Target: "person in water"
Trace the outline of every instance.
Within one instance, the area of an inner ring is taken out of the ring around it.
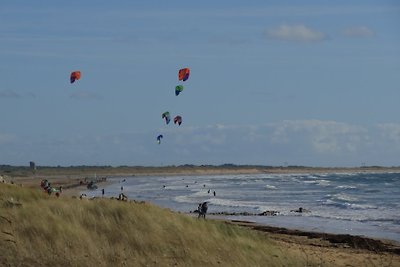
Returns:
[[[301,207],[298,208],[300,209],[294,210],[289,211],[292,212],[298,212],[296,213],[310,212],[310,211]]]

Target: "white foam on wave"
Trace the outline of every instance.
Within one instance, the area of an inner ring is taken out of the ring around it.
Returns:
[[[273,185],[267,185],[269,184],[265,185],[265,188],[269,190],[276,190],[277,188],[277,187]]]
[[[368,209],[378,209],[378,207],[373,205],[363,204],[361,204],[349,203],[348,206],[353,209],[367,210]]]
[[[339,193],[337,194],[331,195],[331,199],[336,200],[344,201],[349,202],[354,202],[358,200],[358,198],[352,195],[344,193]]]
[[[339,189],[357,189],[357,186],[347,185],[339,185],[341,186],[337,186],[334,188]]]
[[[321,180],[317,180],[317,184],[323,186],[329,186],[330,185],[330,181],[322,179]]]
[[[393,221],[397,216],[395,211],[391,209],[380,209],[374,205],[358,204],[351,204],[347,203],[342,206],[348,208],[341,208],[338,206],[327,209],[322,209],[317,207],[312,210],[312,216],[322,218],[339,220],[354,221],[366,222],[371,221],[378,221],[384,218],[389,221]]]
[[[208,200],[212,206],[213,205],[223,207],[242,208],[246,208],[252,210],[256,210],[261,212],[266,210],[270,210],[272,208],[271,207],[264,205],[267,203],[259,202],[253,202],[243,201],[231,200],[219,198],[212,198]]]
[[[314,184],[322,186],[328,186],[330,185],[330,181],[328,180],[322,179],[318,179],[320,180],[303,180],[302,182],[305,184]]]
[[[182,196],[178,196],[174,197],[174,201],[178,202],[179,203],[191,203],[189,204],[198,203],[204,201],[209,201],[207,200],[201,200],[201,201],[198,199],[192,197],[188,195],[180,195]]]
[[[345,212],[343,210],[349,209],[350,210],[375,210],[379,208],[375,205],[369,204],[353,203],[357,201],[357,198],[344,194],[337,194],[333,196],[331,197],[333,198],[327,199],[328,200],[322,202],[321,204],[330,206],[334,206],[338,208],[340,210],[336,210],[335,213],[341,213]]]

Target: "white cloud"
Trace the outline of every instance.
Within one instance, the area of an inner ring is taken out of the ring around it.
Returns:
[[[375,34],[375,32],[367,27],[363,26],[358,26],[356,27],[349,27],[345,29],[342,30],[342,34],[347,37],[373,37]]]
[[[367,130],[361,127],[333,121],[309,120],[301,120],[297,121],[284,121],[271,126],[275,129],[274,130],[271,141],[277,143],[281,142],[287,144],[289,143],[293,144],[295,140],[300,141],[303,145],[307,145],[318,153],[337,153],[345,151],[353,152],[362,145],[362,140],[367,139]]]
[[[285,25],[285,24],[277,27],[271,28],[267,28],[265,31],[265,35],[268,39],[288,41],[301,42],[315,42],[324,40],[326,37],[324,33],[312,29],[306,26],[302,25]]]
[[[385,124],[380,124],[377,126],[380,131],[381,135],[383,140],[386,140],[392,143],[400,144],[400,124],[394,123],[383,123]]]
[[[175,139],[176,145],[180,146],[193,145],[212,146],[214,150],[225,149],[228,145],[229,149],[240,147],[239,151],[244,147],[249,150],[261,147],[289,148],[289,149],[302,147],[303,150],[319,154],[346,153],[355,153],[366,144],[369,137],[367,129],[362,127],[333,121],[309,120],[299,120],[295,121],[285,121],[262,125],[244,125],[240,126],[226,125],[220,125],[208,126],[204,128],[193,128],[170,132],[171,135],[176,135]]]
[[[281,165],[286,161],[291,165],[326,166],[359,166],[363,162],[374,165],[400,165],[396,156],[400,154],[400,124],[390,123],[367,127],[334,121],[314,120],[288,120],[280,122],[257,125],[210,125],[202,127],[189,127],[169,128],[162,131],[164,137],[161,144],[157,144],[154,132],[117,133],[108,135],[95,134],[82,136],[78,135],[63,139],[58,137],[42,136],[18,138],[18,143],[13,135],[0,134],[0,161],[22,163],[34,160],[42,164],[59,165],[103,164],[108,165],[150,165],[211,164],[221,164],[225,163],[248,164]]]

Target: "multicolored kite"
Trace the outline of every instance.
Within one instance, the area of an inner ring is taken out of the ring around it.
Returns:
[[[188,68],[182,68],[184,69],[180,69],[178,75],[179,80],[186,81],[189,77],[190,73],[190,69]]]
[[[162,118],[165,119],[167,125],[168,123],[169,125],[170,119],[170,114],[167,110],[167,112],[165,112],[162,114]]]
[[[79,71],[73,71],[70,76],[70,83],[74,83],[76,81],[74,80],[79,80],[81,77],[81,72]]]

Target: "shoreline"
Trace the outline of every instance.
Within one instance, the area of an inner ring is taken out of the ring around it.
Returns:
[[[250,228],[254,230],[269,233],[276,239],[283,239],[287,241],[304,244],[304,243],[316,245],[317,242],[320,245],[324,244],[324,246],[338,248],[348,248],[366,250],[372,251],[378,253],[392,253],[400,256],[400,243],[392,240],[381,239],[349,234],[335,234],[320,232],[308,231],[271,226],[242,220],[223,220],[227,223],[244,227]]]
[[[121,177],[130,179],[140,176],[189,176],[228,175],[274,174],[322,174],[345,173],[400,173],[400,167],[351,167],[347,168],[343,167],[332,167],[327,168],[321,167],[281,167],[237,166],[223,167],[225,166],[179,166],[157,167],[60,167],[41,167],[36,170],[32,170],[26,167],[16,167],[0,165],[0,175],[5,181],[18,184],[22,186],[33,187],[39,186],[42,179],[46,179],[53,183],[65,188],[68,195],[73,195],[85,190],[85,187],[79,185],[79,181],[86,180],[117,178]]]

